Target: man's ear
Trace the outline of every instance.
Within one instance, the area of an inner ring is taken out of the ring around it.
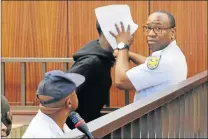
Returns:
[[[65,104],[67,108],[72,108],[72,101],[70,97],[66,100],[66,104]]]
[[[176,35],[176,27],[175,27],[171,29],[170,32],[170,36],[171,40],[175,39]]]

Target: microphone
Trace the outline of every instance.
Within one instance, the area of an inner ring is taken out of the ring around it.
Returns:
[[[78,129],[88,137],[88,139],[94,139],[94,138],[91,133],[90,133],[86,123],[85,122],[78,113],[77,113],[73,111],[73,113],[72,111],[69,115],[70,122],[71,120],[72,122],[77,129]]]

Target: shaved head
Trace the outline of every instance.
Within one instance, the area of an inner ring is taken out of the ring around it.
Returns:
[[[174,16],[170,13],[165,11],[158,11],[151,14],[154,14],[158,13],[167,15],[168,19],[169,19],[170,27],[172,28],[176,26],[175,20]]]

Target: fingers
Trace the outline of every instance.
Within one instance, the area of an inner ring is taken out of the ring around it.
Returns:
[[[117,24],[115,24],[116,29],[118,33],[119,34],[120,34],[120,30]]]
[[[120,22],[121,26],[122,32],[125,32],[125,30],[123,22]],[[130,32],[130,25],[128,25],[127,32]],[[120,31],[120,30],[119,29],[119,31]]]
[[[109,31],[110,34],[115,38],[116,38],[116,34],[112,33],[114,32]]]
[[[120,22],[121,26],[122,32],[125,32],[125,30],[123,22]]]
[[[130,25],[128,25],[127,32],[130,32]]]
[[[121,31],[120,31],[120,30],[117,24],[115,24],[116,29],[119,35],[120,34],[122,33],[120,32],[122,31],[123,32],[125,33],[125,28],[123,22],[120,22],[121,26],[121,30]],[[115,38],[118,36],[114,33],[110,31],[108,32]],[[126,32],[130,33],[130,26],[129,24]]]

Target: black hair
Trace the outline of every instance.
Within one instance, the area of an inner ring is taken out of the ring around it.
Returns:
[[[98,32],[99,35],[102,35],[103,33],[99,24],[97,20],[96,21],[96,28]]]
[[[166,11],[158,11],[155,13],[162,13],[167,15],[169,19],[170,23],[170,27],[172,28],[176,26],[175,20],[174,16],[170,13]]]

